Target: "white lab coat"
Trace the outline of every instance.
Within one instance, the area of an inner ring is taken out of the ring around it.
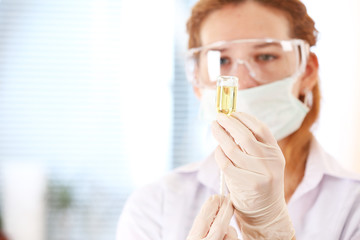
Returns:
[[[187,165],[173,171],[157,182],[137,190],[129,198],[122,212],[117,229],[117,240],[185,240],[195,217],[203,204],[211,195],[219,193],[219,172],[213,154],[203,161]],[[323,150],[315,139],[312,143],[304,177],[288,204],[289,213],[295,227],[297,240],[336,240],[360,240],[360,179],[359,175],[348,172],[342,169],[338,163]],[[231,224],[240,232],[234,218]]]

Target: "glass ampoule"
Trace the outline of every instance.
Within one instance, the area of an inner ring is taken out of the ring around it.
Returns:
[[[238,88],[238,78],[233,76],[219,76],[217,79],[217,89],[216,104],[217,112],[227,114],[225,115],[230,115],[231,113],[236,111],[237,94]],[[225,187],[226,189],[224,175],[222,171],[220,171],[220,195],[225,195]]]
[[[236,111],[237,92],[238,88],[238,78],[233,76],[219,76],[217,79],[217,91],[216,104],[217,112],[219,112],[223,113],[227,115],[230,115],[231,113]]]

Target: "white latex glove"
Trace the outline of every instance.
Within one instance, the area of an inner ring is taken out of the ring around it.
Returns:
[[[232,204],[228,197],[218,195],[214,195],[207,200],[202,207],[200,211],[194,221],[193,225],[187,238],[187,240],[238,240],[236,230],[229,225],[231,219],[233,215],[234,211]]]
[[[255,239],[288,240],[292,239],[295,233],[287,208],[284,195],[284,176],[285,160],[281,150],[269,129],[262,123],[250,115],[243,113],[234,113],[229,117],[224,114],[219,114],[216,121],[213,122],[212,131],[220,146],[215,150],[215,156],[217,163],[224,173],[226,183],[230,193],[230,198],[236,210],[235,215],[240,218],[242,235],[244,239]]]

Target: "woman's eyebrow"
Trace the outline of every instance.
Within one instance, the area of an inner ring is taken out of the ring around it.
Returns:
[[[213,48],[209,48],[208,51],[218,51],[223,52],[229,49],[227,48],[221,47],[223,48],[211,47]]]
[[[273,46],[282,48],[281,44],[276,42],[268,42],[266,43],[258,44],[253,47],[256,48],[262,48],[269,47]]]

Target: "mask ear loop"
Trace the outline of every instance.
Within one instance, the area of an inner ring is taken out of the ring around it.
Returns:
[[[313,102],[313,94],[311,90],[307,89],[305,89],[304,92],[304,104],[310,109],[312,108]]]
[[[303,71],[305,71],[306,65],[307,62],[310,54],[310,47],[308,43],[302,43],[301,46],[301,52],[302,56],[305,56],[304,60],[306,60],[302,63],[302,67]],[[312,108],[313,102],[313,94],[311,90],[307,88],[305,89],[304,90],[304,104],[310,109]]]

